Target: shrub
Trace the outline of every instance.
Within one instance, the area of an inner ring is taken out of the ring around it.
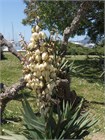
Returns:
[[[72,44],[74,43],[69,43],[67,47],[67,55],[104,55],[104,47],[98,46],[100,45],[93,47],[95,48],[90,48],[84,47],[80,45]]]
[[[10,139],[17,138],[17,139],[20,138],[19,140],[24,140],[33,139],[37,140],[38,139],[45,139],[43,140],[49,139],[53,139],[57,140],[62,139],[80,139],[85,137],[89,133],[88,129],[97,122],[92,120],[88,118],[88,113],[82,114],[81,115],[81,110],[83,103],[83,99],[77,107],[73,108],[68,102],[63,102],[63,108],[62,110],[58,103],[57,106],[57,113],[54,113],[53,110],[53,105],[49,108],[50,109],[46,108],[45,115],[44,114],[40,114],[40,116],[35,115],[27,100],[25,98],[22,103],[23,107],[23,111],[22,112],[25,129],[23,134],[19,135],[12,133],[9,131],[3,131],[6,133],[9,135],[10,135]],[[2,139],[6,140],[7,136],[0,136]]]

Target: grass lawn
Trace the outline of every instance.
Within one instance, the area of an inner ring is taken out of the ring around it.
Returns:
[[[76,72],[74,73],[72,73],[71,85],[71,89],[76,91],[77,95],[84,97],[89,103],[89,107],[88,108],[90,113],[92,117],[98,119],[98,123],[92,128],[91,127],[91,132],[95,132],[99,131],[104,133],[105,131],[105,102],[104,85],[104,79],[101,75],[103,71],[103,64],[100,63],[99,59],[97,59],[92,56],[87,59],[86,56],[79,56],[75,57],[76,56],[72,57],[71,56],[70,60],[74,60],[74,67],[77,67]],[[78,67],[76,66],[80,66]]]
[[[88,109],[92,117],[98,119],[98,123],[95,125],[90,129],[91,133],[93,133],[97,131],[101,132],[105,132],[105,119],[104,115],[105,111],[105,104],[104,85],[103,78],[101,75],[103,71],[103,65],[96,56],[89,56],[89,58],[88,58],[85,56],[69,56],[68,59],[72,62],[73,60],[74,64],[75,72],[72,72],[71,75],[71,89],[76,91],[77,95],[78,95],[85,98],[89,103]],[[1,82],[5,83],[8,87],[9,86],[16,82],[21,78],[22,74],[22,66],[19,61],[19,60],[9,53],[5,53],[5,55],[6,59],[1,61],[0,62],[0,68],[1,74],[0,79],[1,77]],[[20,123],[19,117],[21,114],[20,110],[21,106],[21,102],[22,101],[18,100],[22,98],[20,96],[18,99],[12,100],[7,106],[4,115],[8,121],[9,122],[4,124],[3,123],[2,128],[4,128],[15,131],[20,131],[22,127],[22,123]],[[35,100],[33,97],[34,94],[29,90],[27,89],[24,90],[20,92],[23,93],[28,93],[25,95],[29,98],[28,99],[34,108],[35,108],[36,104],[35,105]]]

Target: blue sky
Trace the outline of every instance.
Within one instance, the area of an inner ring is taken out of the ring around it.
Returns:
[[[23,23],[21,23],[23,18],[25,18],[24,10],[25,8],[25,3],[24,5],[23,0],[0,0],[0,31],[5,37],[5,38],[9,40],[13,39],[12,26],[14,30],[14,39],[17,41],[19,41],[19,33],[23,33],[21,34],[24,35],[26,41],[29,41],[31,34],[31,27],[29,26],[25,26],[21,24]],[[84,38],[84,36],[76,36],[71,40],[80,40]]]
[[[23,2],[23,0],[0,0],[0,21],[1,19],[0,26],[0,32],[4,34],[5,38],[11,39],[13,38],[12,27],[13,25],[14,31],[15,40],[18,40],[19,38],[19,33],[23,33],[21,34],[25,35],[25,39],[28,40],[29,40],[29,38],[31,34],[31,27],[29,26],[25,26],[21,24],[23,23],[21,23],[23,18],[25,17],[24,11],[25,5]]]

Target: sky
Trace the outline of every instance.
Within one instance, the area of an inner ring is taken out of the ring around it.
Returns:
[[[23,19],[27,16],[24,13],[25,5],[23,1],[24,0],[0,0],[0,31],[8,41],[9,40],[15,39],[13,40],[18,41],[20,40],[19,34],[21,33],[24,36],[26,41],[29,41],[31,34],[31,27],[29,25],[25,26],[22,23],[22,19]],[[84,36],[75,36],[74,38],[70,38],[70,40],[74,41],[78,41],[84,39]],[[46,30],[45,32],[48,34],[48,33]]]
[[[19,39],[19,33],[22,33],[25,37],[26,40],[29,40],[31,33],[31,27],[29,26],[24,26],[22,23],[22,19],[25,18],[24,10],[25,8],[25,3],[24,5],[23,0],[0,0],[0,22],[1,20],[0,25],[0,32],[4,34],[2,35],[6,36],[4,37],[8,39],[13,39],[13,28],[14,30],[14,39],[17,40]]]

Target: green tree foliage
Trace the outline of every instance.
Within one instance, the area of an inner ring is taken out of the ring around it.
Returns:
[[[60,34],[63,34],[64,29],[69,26],[76,15],[77,11],[79,8],[82,1],[52,1],[46,0],[48,1],[30,0],[24,0],[26,7],[24,11],[25,15],[26,13],[26,17],[27,18],[23,19],[23,24],[26,25],[26,24],[33,25],[37,23],[36,16],[38,15],[40,18],[40,26],[44,28],[44,29],[53,30],[54,28],[57,29]],[[95,41],[99,40],[103,37],[104,31],[104,4],[102,1],[90,1],[89,3],[91,2],[91,6],[88,11],[84,18],[81,21],[78,27],[78,31],[77,29],[72,36],[73,36],[76,34],[80,35],[83,34],[87,33],[87,35],[89,35],[93,41]]]

